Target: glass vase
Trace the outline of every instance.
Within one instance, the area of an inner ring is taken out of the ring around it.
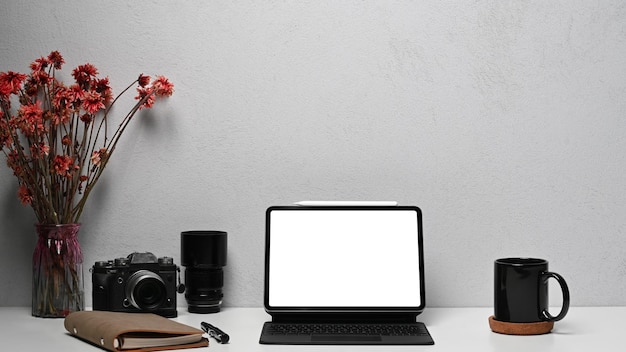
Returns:
[[[32,315],[38,317],[65,317],[71,312],[84,310],[83,265],[83,256],[77,236],[80,228],[80,224],[36,224],[35,226],[38,237],[33,257]]]

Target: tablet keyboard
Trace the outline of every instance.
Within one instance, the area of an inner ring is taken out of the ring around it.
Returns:
[[[337,335],[371,335],[394,336],[411,336],[428,335],[428,332],[423,324],[292,324],[274,323],[270,325],[269,333],[276,335],[289,335],[312,334]]]
[[[421,322],[409,323],[351,323],[347,324],[339,323],[281,323],[266,322],[263,327],[259,343],[265,344],[310,344],[375,345],[432,345],[434,342],[425,325]]]

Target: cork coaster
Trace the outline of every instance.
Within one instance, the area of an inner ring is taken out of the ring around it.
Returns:
[[[497,333],[512,335],[534,335],[545,334],[550,333],[553,327],[554,322],[550,321],[541,322],[525,323],[516,323],[504,322],[496,320],[493,316],[489,316],[489,323],[491,330]]]

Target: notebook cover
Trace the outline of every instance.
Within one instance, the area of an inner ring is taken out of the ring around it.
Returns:
[[[142,349],[122,350],[115,347],[114,343],[121,334],[136,332],[179,335],[202,334],[203,331],[152,313],[127,313],[103,311],[81,311],[71,313],[65,318],[64,325],[67,331],[72,335],[111,351],[129,351],[127,352],[169,350],[200,347],[208,347],[208,340],[204,337],[198,342],[189,344],[143,348]]]

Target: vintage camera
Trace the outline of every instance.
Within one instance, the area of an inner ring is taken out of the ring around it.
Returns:
[[[141,253],[135,252],[124,258],[118,258],[114,260],[96,262],[92,268],[93,300],[93,309],[118,312],[145,312],[154,313],[168,318],[177,316],[176,303],[178,267],[173,263],[173,259],[169,257],[157,257],[149,252]]]

